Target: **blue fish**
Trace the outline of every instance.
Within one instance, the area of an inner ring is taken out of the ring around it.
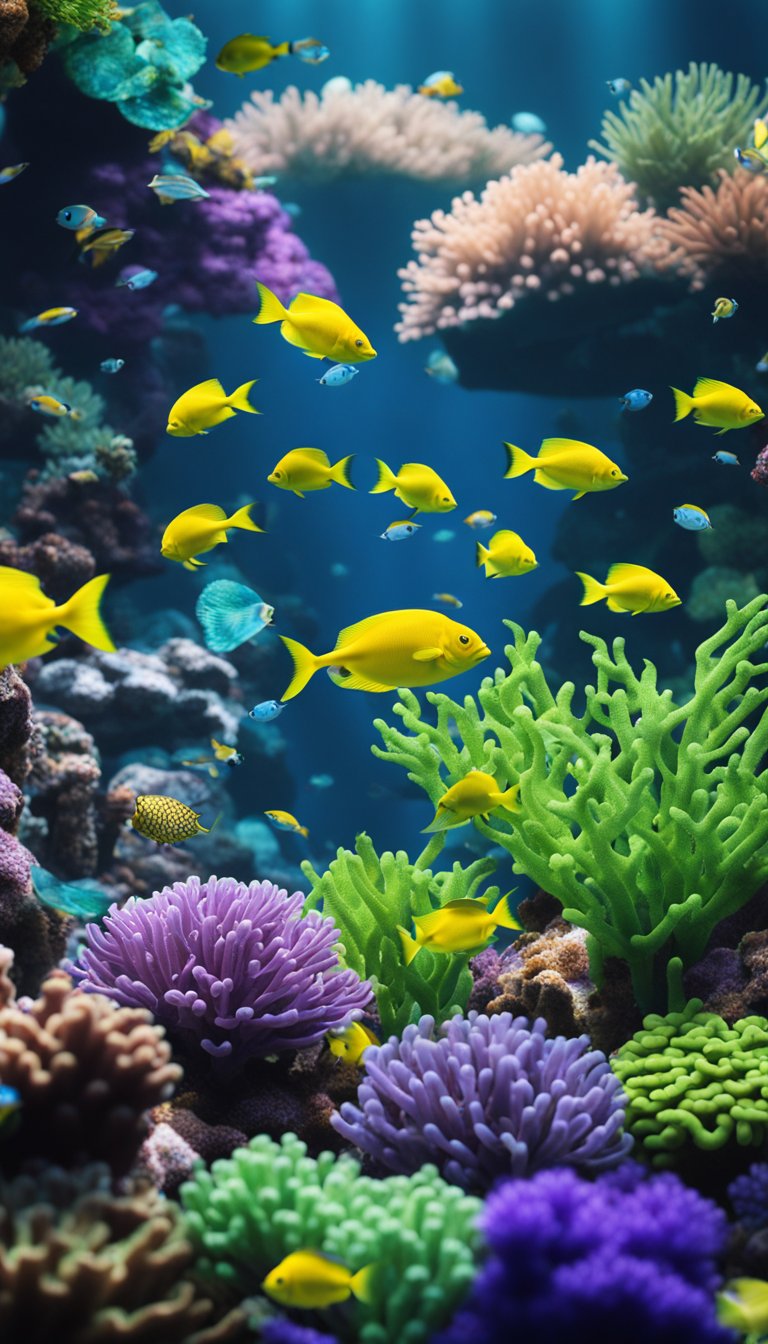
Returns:
[[[104,360],[100,364],[100,369],[103,373],[112,374],[116,374],[124,367],[125,361],[120,358],[109,358]]]
[[[41,327],[51,327],[61,325],[71,320],[77,316],[77,310],[71,307],[57,307],[46,310],[27,320],[19,326],[19,332],[23,334]]]
[[[271,622],[274,614],[274,608],[265,603],[254,591],[245,585],[228,580],[215,580],[204,588],[196,603],[196,613],[204,632],[206,646],[213,651],[223,653],[232,651],[253,638]]]
[[[696,505],[685,504],[673,509],[673,521],[686,530],[695,531],[711,529],[712,525],[709,517],[705,510]]]
[[[56,222],[62,227],[71,231],[77,231],[84,229],[96,230],[104,227],[107,222],[105,218],[101,216],[91,207],[85,204],[78,204],[62,208],[56,215]]]
[[[524,134],[535,134],[544,135],[546,132],[546,125],[542,119],[536,114],[529,112],[523,111],[514,114],[511,118],[511,124],[514,130]]]
[[[650,404],[653,398],[653,394],[643,389],[633,389],[620,398],[622,409],[635,412],[647,408]]]
[[[611,94],[617,96],[628,92],[632,86],[630,81],[625,78],[612,79],[605,82]]]
[[[40,866],[32,865],[30,869],[30,877],[35,894],[44,905],[61,913],[84,921],[101,919],[114,902],[114,896],[95,885],[86,885],[82,883],[65,883]]]
[[[181,174],[168,174],[160,175],[156,174],[148,185],[155,193],[161,204],[169,204],[184,200],[201,200],[209,198],[209,193],[191,178]]]
[[[443,350],[436,349],[429,354],[424,371],[440,384],[447,385],[453,384],[458,380],[459,370],[452,358]]]
[[[757,149],[749,148],[743,150],[739,147],[734,148],[734,156],[741,167],[754,174],[760,174],[765,173],[768,169],[768,161]]]
[[[290,52],[302,61],[309,64],[321,64],[331,55],[330,49],[315,39],[308,38],[291,43]]]
[[[411,521],[403,521],[391,523],[379,537],[391,541],[397,541],[407,539],[414,534],[422,526]]]
[[[15,1088],[9,1085],[0,1085],[0,1130],[4,1128],[10,1119],[17,1114],[21,1106],[21,1095]]]
[[[336,364],[329,369],[318,381],[320,385],[331,387],[338,387],[343,386],[350,382],[360,371],[356,366],[347,364]]]
[[[285,708],[284,704],[275,700],[267,700],[254,706],[249,712],[249,717],[258,722],[270,722],[277,718]]]
[[[261,175],[253,178],[253,188],[264,190],[277,185],[278,181],[278,177],[273,174],[268,175]]]
[[[0,170],[0,185],[4,185],[10,182],[20,175],[29,165],[28,161],[15,165],[6,167]]]
[[[332,787],[335,781],[333,777],[329,774],[316,774],[309,777],[309,784],[314,788],[322,790]]]
[[[740,465],[737,455],[726,450],[718,450],[713,456],[712,460],[724,465],[731,465],[735,466]]]
[[[150,269],[144,269],[127,275],[121,275],[116,282],[116,287],[126,287],[133,291],[143,289],[151,285],[158,277],[158,273]]]

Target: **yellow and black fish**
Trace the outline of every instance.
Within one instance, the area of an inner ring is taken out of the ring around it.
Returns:
[[[205,828],[199,824],[199,814],[181,801],[169,796],[161,795],[138,795],[136,800],[134,813],[130,820],[133,827],[138,833],[159,844],[167,844],[172,845],[191,838],[200,833],[208,833],[212,828]]]

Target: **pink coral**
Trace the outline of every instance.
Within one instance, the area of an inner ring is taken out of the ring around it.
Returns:
[[[666,218],[659,221],[659,233],[669,250],[668,264],[691,278],[691,289],[701,289],[708,280],[720,271],[727,269],[729,278],[736,277],[753,282],[756,274],[768,275],[768,178],[737,169],[733,176],[721,169],[717,189],[705,186],[699,190],[687,186],[681,189],[682,206],[669,210]]]

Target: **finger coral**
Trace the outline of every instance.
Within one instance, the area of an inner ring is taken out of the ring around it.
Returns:
[[[279,1144],[261,1136],[181,1187],[181,1198],[188,1230],[198,1248],[197,1270],[203,1280],[219,1282],[242,1294],[256,1292],[266,1275],[288,1252],[307,1247],[341,1259],[351,1270],[376,1263],[370,1303],[350,1302],[346,1327],[333,1311],[316,1315],[334,1334],[340,1323],[345,1338],[358,1344],[420,1344],[447,1321],[472,1281],[477,1240],[475,1225],[481,1202],[445,1183],[430,1165],[411,1177],[393,1176],[378,1180],[360,1175],[359,1165],[348,1155],[321,1154],[316,1160],[306,1156],[305,1146],[290,1133]]]
[[[467,1018],[455,1017],[438,1030],[429,1016],[406,1028],[403,1035],[364,1052],[365,1075],[358,1090],[358,1104],[344,1103],[332,1122],[341,1135],[387,1170],[409,1174],[433,1160],[445,1179],[474,1193],[485,1193],[501,1175],[525,1176],[549,1166],[572,1166],[595,1172],[619,1164],[633,1144],[623,1131],[624,1099],[603,1052],[590,1050],[588,1037],[547,1039],[545,1021],[529,1022],[504,1013],[491,1017],[470,1013]]]
[[[489,129],[480,113],[460,110],[457,105],[424,98],[405,85],[388,90],[372,79],[348,89],[332,88],[319,94],[289,86],[276,101],[272,92],[256,90],[227,126],[233,136],[237,154],[254,173],[279,173],[303,180],[329,180],[337,177],[379,174],[412,177],[422,181],[447,181],[464,185],[497,177],[516,165],[544,157],[552,147],[538,135],[523,135],[504,126]]]
[[[681,203],[670,209],[664,219],[659,221],[659,234],[669,246],[669,264],[681,274],[690,277],[692,289],[699,290],[722,275],[731,283],[751,283],[768,277],[768,179],[737,168],[733,176],[721,169],[716,187],[706,184],[700,188],[685,185],[679,193]]]
[[[245,884],[212,876],[205,884],[193,877],[144,899],[130,898],[120,910],[113,909],[100,925],[87,925],[87,940],[73,973],[84,989],[106,993],[123,1004],[146,1008],[181,1042],[203,1050],[212,1059],[233,1067],[251,1058],[306,1046],[362,1015],[371,998],[370,986],[352,970],[340,968],[336,945],[340,933],[332,920],[312,911],[302,916],[303,894],[290,895],[268,882]]]

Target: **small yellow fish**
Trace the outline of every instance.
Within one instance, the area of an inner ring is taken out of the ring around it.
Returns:
[[[721,1325],[756,1338],[763,1336],[768,1329],[768,1281],[749,1278],[740,1278],[727,1283],[721,1293],[717,1294],[717,1316]]]
[[[479,509],[473,512],[463,520],[465,524],[476,530],[484,529],[493,525],[497,520],[497,515],[488,510]]]
[[[102,265],[134,237],[136,230],[115,228],[108,228],[96,231],[90,230],[81,247],[80,260],[90,264],[94,270]]]
[[[455,97],[463,93],[463,87],[457,83],[452,71],[439,71],[427,77],[424,84],[417,88],[417,92],[424,96],[445,99]]]
[[[267,478],[270,483],[281,489],[291,491],[302,499],[305,493],[329,488],[334,482],[349,489],[354,489],[349,476],[349,465],[353,459],[351,454],[332,465],[325,451],[315,448],[305,447],[292,450],[279,461]]]
[[[24,171],[29,167],[28,161],[0,169],[0,185],[6,184],[18,177]]]
[[[163,130],[154,135],[148,145],[148,152],[153,153],[159,152],[164,148],[173,140],[177,133],[175,130]]]
[[[285,1257],[267,1276],[261,1285],[263,1291],[282,1306],[309,1309],[320,1309],[346,1301],[351,1295],[364,1302],[369,1300],[373,1265],[368,1265],[354,1273],[340,1263],[315,1250],[298,1250]]]
[[[213,778],[219,778],[219,772],[216,766],[216,762],[223,762],[230,766],[238,766],[243,763],[244,757],[236,748],[219,742],[215,738],[210,739],[213,756],[202,755],[192,759],[181,760],[181,765],[186,766],[208,765],[208,774]]]
[[[257,532],[264,531],[251,520],[250,512],[256,504],[249,504],[237,510],[229,517],[219,505],[203,504],[185,510],[174,518],[164,531],[161,546],[161,554],[166,558],[180,563],[189,571],[205,565],[195,557],[211,550],[218,545],[228,542],[227,530],[235,529]]]
[[[219,380],[214,377],[194,386],[177,399],[170,410],[166,432],[174,437],[187,437],[204,434],[235,415],[237,411],[260,414],[249,402],[248,396],[257,379],[240,385],[229,397]]]
[[[136,799],[134,812],[130,822],[134,829],[143,836],[160,844],[173,845],[191,838],[200,833],[208,833],[212,828],[205,828],[199,824],[199,814],[182,802],[172,797],[163,795],[139,795]]]
[[[368,1047],[381,1044],[374,1032],[360,1022],[355,1021],[340,1034],[330,1034],[326,1036],[331,1054],[351,1064],[358,1065]]]
[[[366,336],[339,305],[327,299],[300,292],[286,309],[277,296],[264,285],[257,281],[260,309],[253,322],[257,324],[281,323],[281,334],[286,341],[311,357],[328,359],[335,363],[359,363],[376,357],[376,353]]]
[[[90,469],[83,469],[74,471],[68,474],[67,479],[78,485],[90,484],[98,482],[100,478],[97,473]]]
[[[456,609],[461,609],[464,603],[454,595],[447,592],[438,592],[432,594],[432,600],[440,602]]]
[[[369,493],[374,494],[393,491],[397,497],[416,511],[441,513],[450,511],[456,507],[456,501],[448,486],[431,467],[418,463],[407,463],[402,465],[397,474],[393,473],[386,463],[377,459],[379,473],[378,482]]]
[[[40,327],[51,327],[61,325],[75,318],[79,311],[71,307],[54,307],[40,313],[22,323],[19,328],[19,332],[23,334]]]
[[[63,402],[50,393],[41,393],[28,398],[27,403],[29,408],[48,417],[55,418],[69,417],[73,419],[81,418],[79,413],[75,412],[69,404]]]
[[[298,641],[280,636],[294,662],[294,675],[282,698],[283,703],[299,694],[319,669],[326,667],[333,682],[342,688],[384,692],[397,688],[431,685],[460,674],[490,655],[490,650],[476,632],[454,621],[445,614],[427,610],[407,609],[372,615],[341,631],[333,651],[317,656]]]
[[[309,833],[308,829],[300,824],[296,818],[289,812],[282,810],[273,809],[265,811],[264,815],[268,818],[277,829],[287,831],[307,837]]]
[[[633,615],[664,611],[681,604],[681,600],[664,578],[644,566],[628,563],[616,563],[609,570],[604,584],[586,574],[576,572],[585,587],[581,605],[590,605],[606,598],[608,608],[615,612],[629,612]]]
[[[727,319],[733,317],[737,311],[739,306],[736,300],[723,297],[716,299],[713,311],[711,315],[714,324],[721,320]]]
[[[92,646],[104,651],[115,652],[115,646],[100,614],[100,602],[110,576],[102,575],[92,579],[84,585],[65,603],[58,605],[43,593],[39,580],[36,576],[11,567],[0,567],[0,668],[41,656],[56,647],[57,641],[53,636],[57,627],[64,627]]]
[[[489,912],[486,907],[487,898],[474,899],[466,898],[449,902],[437,910],[424,915],[414,917],[415,937],[411,936],[402,926],[396,925],[403,949],[405,964],[409,966],[422,947],[441,953],[465,953],[481,947],[487,943],[497,928],[520,931],[521,926],[509,909],[508,896],[504,896],[497,903],[493,911]]]
[[[709,378],[698,378],[691,395],[672,387],[676,407],[675,422],[687,417],[692,411],[696,423],[718,429],[720,436],[729,430],[742,428],[755,423],[764,417],[763,411],[747,394],[727,383]]]
[[[516,532],[508,530],[499,530],[490,540],[488,547],[476,542],[476,563],[478,567],[485,566],[486,578],[518,576],[532,572],[538,565],[534,552]]]
[[[515,445],[504,443],[510,461],[504,479],[515,479],[533,470],[535,482],[550,490],[575,490],[574,499],[578,499],[587,493],[614,489],[628,479],[618,466],[597,448],[581,441],[567,438],[549,438],[542,441],[538,457],[534,457]]]
[[[289,41],[273,44],[269,38],[248,33],[244,33],[228,41],[223,47],[216,58],[215,65],[221,71],[234,74],[241,78],[247,73],[251,73],[261,70],[278,58],[290,55],[291,45]]]
[[[475,817],[481,815],[486,822],[490,813],[500,807],[512,812],[520,812],[519,784],[514,784],[502,791],[492,776],[474,767],[466,776],[448,789],[439,801],[433,822],[422,833],[436,832],[463,825]]]

